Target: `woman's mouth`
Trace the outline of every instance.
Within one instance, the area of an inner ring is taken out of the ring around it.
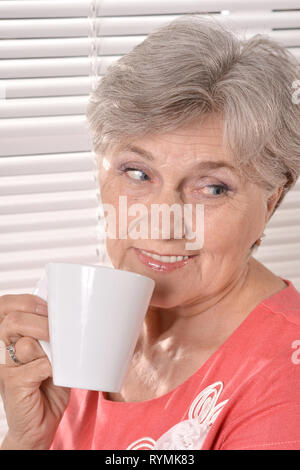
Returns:
[[[174,270],[182,267],[186,265],[192,261],[197,255],[188,256],[184,255],[160,255],[156,253],[136,248],[134,249],[139,259],[143,264],[156,271],[165,272],[170,272]]]

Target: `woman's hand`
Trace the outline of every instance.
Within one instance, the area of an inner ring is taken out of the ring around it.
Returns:
[[[20,295],[5,295],[0,298],[0,345],[15,343],[15,355],[22,364],[16,365],[7,350],[0,366],[0,392],[3,400],[8,426],[8,432],[2,444],[1,450],[10,449],[48,449],[52,443],[56,430],[69,401],[70,389],[53,385],[51,365],[37,339],[49,341],[49,337],[47,313],[47,303],[39,297],[31,294],[22,294]]]

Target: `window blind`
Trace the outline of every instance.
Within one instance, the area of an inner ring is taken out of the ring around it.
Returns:
[[[0,251],[0,294],[31,292],[42,273],[45,263],[56,260],[106,264],[110,263],[105,250],[103,235],[103,224],[95,159],[85,117],[88,96],[109,65],[142,41],[151,31],[183,14],[196,12],[213,17],[232,26],[238,34],[248,37],[259,32],[265,33],[286,47],[300,60],[300,11],[299,0],[282,0],[242,2],[237,0],[104,0],[1,0],[0,5]],[[300,290],[300,186],[297,182],[268,224],[263,241],[255,256],[274,272],[293,281]]]

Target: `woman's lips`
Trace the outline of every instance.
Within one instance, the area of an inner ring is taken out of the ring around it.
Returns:
[[[189,258],[185,260],[173,262],[172,263],[154,259],[141,251],[140,249],[136,248],[134,248],[135,251],[139,259],[143,264],[156,271],[165,272],[170,272],[182,267],[188,264],[193,261],[193,259],[198,255],[195,255],[189,256]]]

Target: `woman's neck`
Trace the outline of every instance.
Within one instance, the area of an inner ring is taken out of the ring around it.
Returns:
[[[166,309],[150,306],[144,322],[143,328],[138,342],[136,350],[149,349],[163,343],[176,348],[178,344],[186,344],[187,348],[198,348],[199,344],[214,347],[223,342],[262,300],[285,287],[285,283],[255,259],[251,257],[247,263],[242,273],[222,290],[211,296],[189,305],[181,305],[170,309]]]

